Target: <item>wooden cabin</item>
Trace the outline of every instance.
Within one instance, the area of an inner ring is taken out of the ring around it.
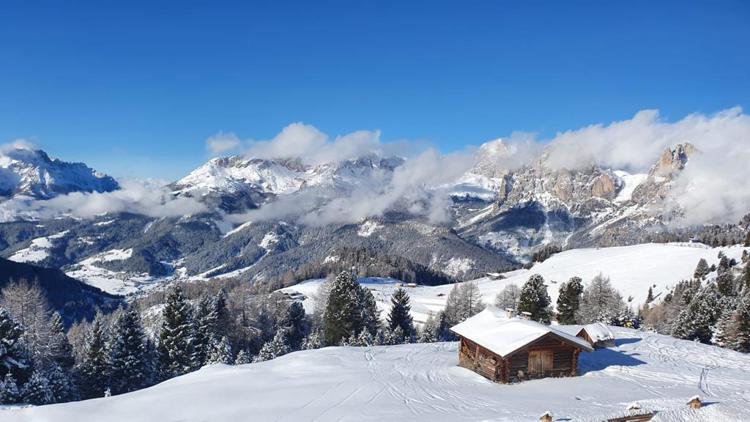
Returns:
[[[616,346],[615,345],[615,337],[609,328],[605,325],[601,323],[592,323],[594,324],[580,325],[560,325],[556,326],[557,329],[571,335],[584,339],[596,349]]]
[[[536,322],[519,318],[508,318],[505,312],[493,307],[489,307],[476,315],[450,329],[460,337],[459,354],[459,365],[475,372],[495,382],[507,383],[539,378],[575,376],[577,372],[578,358],[581,351],[592,352],[593,348],[584,340],[549,326]]]
[[[582,327],[576,336],[584,339],[590,343],[595,348],[615,347],[615,337],[609,328],[604,324],[597,322],[598,323],[588,324]]]

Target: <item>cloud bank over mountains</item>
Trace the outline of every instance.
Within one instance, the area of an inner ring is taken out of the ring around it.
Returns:
[[[297,215],[306,224],[348,223],[383,214],[396,206],[427,218],[432,223],[449,222],[449,191],[446,187],[463,176],[482,160],[499,169],[512,170],[535,163],[550,169],[582,169],[594,165],[636,173],[648,171],[665,149],[687,141],[696,147],[697,153],[691,156],[687,166],[675,179],[667,202],[684,210],[684,224],[735,222],[750,211],[750,170],[750,117],[737,107],[709,115],[697,113],[672,122],[663,120],[655,109],[640,111],[630,119],[604,124],[597,124],[559,133],[551,139],[540,139],[529,133],[515,132],[501,142],[450,153],[442,153],[422,142],[383,142],[379,131],[358,131],[332,137],[307,124],[293,122],[269,140],[244,140],[235,134],[220,132],[206,140],[206,149],[212,156],[236,153],[252,158],[297,160],[302,164],[314,166],[365,157],[403,157],[406,161],[393,171],[373,171],[363,178],[345,195],[311,190],[280,196],[276,200],[246,214],[231,216],[236,221],[275,219]],[[164,183],[129,181],[120,181],[121,190],[102,193],[71,193],[48,200],[12,199],[0,204],[0,212],[7,215],[13,212],[30,213],[48,217],[65,214],[86,218],[107,212],[128,211],[156,217],[188,215],[206,211],[206,206],[193,198],[174,196]],[[9,148],[33,148],[27,142],[20,140],[0,148],[0,154]]]

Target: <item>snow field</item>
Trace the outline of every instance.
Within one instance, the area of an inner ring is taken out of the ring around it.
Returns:
[[[457,367],[457,343],[444,343],[365,347],[331,347],[318,350],[296,352],[270,361],[239,366],[214,365],[144,390],[114,397],[39,407],[0,410],[0,420],[11,422],[63,421],[184,421],[216,421],[239,420],[270,421],[475,421],[480,420],[501,421],[538,420],[539,415],[550,409],[556,420],[596,421],[625,412],[629,403],[638,402],[644,409],[655,410],[659,421],[723,421],[746,420],[750,417],[750,356],[716,347],[633,330],[612,327],[619,346],[581,355],[579,377],[536,380],[508,385],[495,384],[468,370]],[[685,402],[696,394],[709,405],[700,410],[688,410]]]

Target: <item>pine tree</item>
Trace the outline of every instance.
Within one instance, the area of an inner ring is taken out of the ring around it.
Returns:
[[[108,358],[110,371],[110,386],[112,394],[120,394],[143,388],[147,386],[151,377],[148,359],[148,352],[145,340],[145,335],[141,326],[137,312],[131,309],[121,313],[115,322],[112,332],[112,337],[110,341]]]
[[[86,399],[93,398],[102,397],[108,385],[108,374],[109,370],[107,360],[106,339],[101,319],[101,316],[97,315],[93,322],[87,339],[85,355],[80,367],[79,372],[80,393],[82,398]]]
[[[359,318],[354,325],[355,333],[360,333],[363,329],[368,331],[372,336],[376,333],[380,327],[380,311],[378,310],[376,301],[371,291],[365,287],[358,285],[358,290],[356,295],[357,301],[356,305],[360,311]]]
[[[533,274],[523,286],[521,290],[521,295],[519,301],[518,312],[530,312],[530,319],[544,323],[550,323],[550,312],[549,307],[551,300],[547,292],[547,288],[541,275]]]
[[[745,293],[750,292],[750,261],[748,261],[745,265],[741,278],[742,290]]]
[[[733,296],[735,292],[734,291],[734,278],[728,266],[722,266],[720,265],[717,271],[716,284],[717,289],[720,294],[724,296]]]
[[[655,299],[653,291],[653,286],[649,286],[648,292],[647,293],[647,297],[645,303],[648,304],[652,303]]]
[[[581,296],[584,291],[581,278],[577,277],[573,277],[567,282],[562,283],[559,290],[559,294],[557,302],[557,308],[558,314],[557,319],[560,324],[575,324],[576,320],[575,315],[579,308],[580,304]]]
[[[53,363],[45,372],[47,377],[50,390],[52,393],[54,403],[61,403],[79,399],[78,398],[78,392],[76,387],[69,372],[65,371],[58,365]]]
[[[15,379],[25,379],[28,375],[28,368],[31,366],[28,358],[28,352],[25,348],[22,339],[24,335],[23,329],[10,314],[6,309],[0,307],[0,376],[4,377],[8,373],[12,373]]]
[[[51,361],[65,371],[69,371],[73,366],[75,362],[73,355],[73,350],[65,331],[62,319],[59,313],[54,312],[50,319],[49,357]]]
[[[180,285],[176,284],[168,292],[165,306],[162,313],[163,319],[158,346],[160,370],[162,379],[167,379],[181,375],[191,371],[194,365],[193,356],[193,347],[194,334],[191,307],[182,292]]]
[[[427,319],[426,319],[419,336],[419,343],[429,343],[436,342],[437,340],[438,322],[433,313],[429,313]]]
[[[357,337],[349,342],[353,346],[368,347],[373,345],[375,342],[374,337],[370,334],[368,330],[363,329]]]
[[[290,304],[280,325],[287,337],[287,343],[291,351],[300,350],[303,342],[309,331],[309,323],[302,303],[294,301]]]
[[[750,353],[750,294],[746,294],[739,303],[732,315],[728,331],[727,347],[740,352],[746,353]]]
[[[302,345],[302,350],[312,350],[322,348],[324,345],[322,336],[319,331],[313,331],[306,337]]]
[[[704,343],[710,343],[713,333],[714,327],[720,314],[718,294],[711,285],[696,294],[686,309],[681,311],[672,326],[672,335],[678,338],[690,340],[697,340]]]
[[[618,324],[623,315],[627,314],[627,307],[624,302],[621,295],[611,286],[610,279],[600,274],[595,276],[583,292],[578,312],[576,314],[576,320],[578,323],[585,324],[596,322],[601,322],[607,324]]]
[[[413,319],[410,313],[411,309],[409,296],[404,288],[398,288],[394,293],[391,299],[391,308],[387,320],[389,329],[393,331],[399,326],[405,337],[410,337],[413,335],[414,331]],[[400,341],[403,342],[403,337]]]
[[[234,363],[236,365],[241,365],[248,364],[252,362],[252,359],[250,355],[245,349],[241,349],[237,355],[237,356]]]
[[[215,334],[216,338],[220,339],[225,336],[230,337],[231,339],[230,333],[232,326],[232,318],[226,302],[226,293],[222,288],[213,299],[213,309],[212,311],[215,316]]]
[[[42,405],[54,403],[54,397],[47,378],[41,371],[35,370],[32,374],[28,382],[24,385],[23,392],[23,400],[27,403],[37,405]]]
[[[710,271],[710,269],[707,262],[704,258],[701,258],[698,263],[694,272],[694,278],[696,279],[703,280],[707,276]]]
[[[324,316],[325,343],[329,345],[338,345],[342,340],[351,336],[360,331],[358,329],[361,324],[361,311],[357,307],[361,293],[356,278],[351,274],[345,271],[337,276],[332,283]]]
[[[231,345],[228,339],[225,335],[220,341],[215,341],[212,346],[209,355],[207,363],[210,364],[215,364],[220,363],[229,365],[233,363],[234,361],[232,354]]]
[[[18,403],[21,399],[21,393],[18,387],[16,380],[10,371],[6,373],[4,378],[0,384],[0,404],[14,404]]]
[[[261,362],[274,359],[285,354],[289,353],[289,347],[286,343],[286,337],[282,330],[279,330],[271,341],[267,342],[261,349],[253,362]]]
[[[217,337],[217,328],[218,323],[214,305],[214,300],[207,295],[203,295],[198,303],[194,318],[195,326],[193,355],[192,359],[194,368],[199,368],[205,365],[207,360],[211,345]]]
[[[514,284],[507,284],[497,295],[495,301],[495,306],[502,310],[510,309],[515,311],[517,309],[519,300],[520,300],[521,289]]]

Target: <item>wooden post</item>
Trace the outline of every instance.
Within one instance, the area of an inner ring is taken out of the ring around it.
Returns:
[[[580,352],[580,349],[575,349],[573,352],[572,363],[571,368],[572,368],[571,372],[571,376],[576,376],[577,374],[577,370],[578,356]]]

